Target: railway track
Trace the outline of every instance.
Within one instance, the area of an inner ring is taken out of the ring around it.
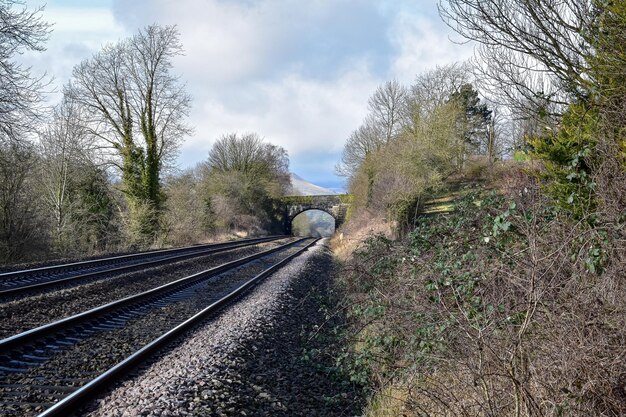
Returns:
[[[2,273],[0,275],[0,298],[12,298],[51,288],[110,276],[181,261],[211,254],[284,238],[284,235],[267,237],[189,247],[162,250],[104,258],[95,260]]]
[[[67,416],[87,401],[92,400],[95,393],[104,389],[175,338],[205,319],[227,303],[231,302],[256,283],[314,244],[317,240],[301,239],[185,277],[173,282],[16,335],[0,341],[0,416]]]

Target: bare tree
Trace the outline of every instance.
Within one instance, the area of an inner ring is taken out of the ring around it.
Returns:
[[[459,92],[463,86],[472,82],[470,69],[468,63],[455,63],[450,65],[438,66],[432,70],[423,73],[416,76],[414,84],[410,87],[410,93],[409,106],[407,106],[407,111],[412,114],[407,118],[413,117],[416,111],[421,115],[427,114],[431,113],[434,109],[443,105],[449,101],[452,95]]]
[[[350,177],[369,154],[378,149],[383,145],[398,137],[403,127],[403,120],[407,113],[406,108],[409,95],[407,88],[394,79],[381,84],[368,100],[368,108],[369,112],[363,123],[359,128],[352,132],[344,147],[341,162],[334,168],[338,175]]]
[[[215,142],[209,154],[208,164],[212,170],[222,172],[240,172],[251,178],[268,176],[282,177],[289,176],[288,166],[289,162],[287,151],[278,146],[267,143],[258,135],[254,133],[239,135],[232,133],[223,136]]]
[[[170,74],[173,58],[183,53],[177,29],[173,26],[163,27],[152,25],[141,31],[131,39],[127,46],[128,60],[128,71],[132,85],[129,96],[132,109],[137,118],[145,144],[145,167],[146,171],[144,180],[147,184],[147,193],[150,200],[156,202],[160,201],[159,175],[161,168],[175,157],[182,137],[191,133],[191,129],[183,122],[189,111],[191,99],[185,90],[185,85],[179,83],[177,78]]]
[[[39,203],[39,196],[34,190],[33,180],[31,174],[35,169],[37,162],[36,156],[31,145],[27,143],[17,142],[0,142],[0,262],[13,262],[31,257],[45,244],[46,231],[42,224],[38,209]]]
[[[48,39],[50,25],[41,19],[42,7],[32,10],[28,10],[23,1],[13,0],[0,0],[0,124],[1,140],[9,139],[13,140],[21,138],[26,132],[32,131],[33,122],[38,115],[38,105],[41,101],[41,90],[43,86],[43,76],[39,78],[31,76],[31,69],[15,61],[15,57],[27,51],[44,51],[43,43]]]
[[[388,142],[397,136],[402,127],[401,122],[408,95],[407,89],[396,80],[386,82],[377,88],[373,95],[369,98],[368,107],[372,119],[377,129],[383,136],[382,141]]]
[[[188,169],[180,173],[170,175],[165,179],[164,190],[167,195],[166,205],[167,209],[164,217],[167,228],[167,241],[176,245],[199,243],[208,237],[213,230],[213,222],[210,195],[203,192],[202,183],[203,168],[201,165],[195,168]]]
[[[385,136],[380,130],[380,126],[375,122],[374,118],[370,115],[365,120],[361,126],[352,132],[343,149],[341,162],[336,167],[336,172],[340,175],[349,177],[355,173],[368,155],[382,147],[386,143]]]
[[[440,13],[446,23],[464,37],[479,43],[477,67],[485,86],[490,86],[493,95],[503,97],[508,102],[518,103],[521,98],[527,101],[546,100],[563,105],[568,103],[568,97],[585,96],[589,83],[587,58],[591,47],[586,37],[597,15],[594,0],[446,0],[439,3]]]
[[[124,189],[131,211],[132,224],[137,226],[137,237],[144,240],[154,237],[163,200],[160,181],[161,171],[175,155],[182,138],[191,131],[184,121],[190,107],[190,97],[185,91],[185,87],[170,73],[173,58],[183,53],[176,27],[172,26],[162,27],[155,25],[146,28],[133,37],[106,47],[92,58],[83,62],[74,68],[73,78],[66,90],[66,94],[85,108],[85,121],[89,131],[102,147],[113,151],[111,162],[121,170]]]
[[[478,127],[484,123],[486,109],[479,105],[478,93],[474,89],[472,85],[473,80],[467,63],[456,63],[438,67],[432,70],[417,75],[414,84],[410,87],[411,91],[404,120],[403,134],[422,144],[430,143],[427,154],[431,156],[437,155],[437,166],[447,165],[451,159],[455,161],[456,170],[462,170],[470,150],[469,143],[479,131]],[[443,123],[436,130],[429,133],[424,132],[424,128],[432,123]],[[450,120],[448,116],[455,116],[456,120],[453,126],[449,124]],[[471,122],[473,118],[477,119],[475,123]],[[431,146],[438,141],[437,145]]]
[[[72,185],[81,174],[80,170],[88,158],[88,145],[86,131],[80,122],[80,108],[69,98],[65,97],[62,102],[54,109],[52,122],[40,133],[39,150],[41,162],[39,180],[42,190],[42,196],[53,223],[51,227],[55,245],[62,250],[71,239],[71,233],[75,229],[71,223],[74,206],[74,201],[72,194],[73,189]]]
[[[222,226],[231,229],[242,228],[275,227],[278,220],[274,200],[284,195],[290,186],[289,163],[287,152],[283,148],[264,142],[258,134],[250,133],[242,135],[232,134],[225,135],[215,142],[210,152],[205,167],[207,185],[206,190],[211,196],[212,205]]]

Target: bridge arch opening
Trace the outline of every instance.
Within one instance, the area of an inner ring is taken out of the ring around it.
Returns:
[[[293,216],[291,222],[291,231],[294,236],[330,237],[335,232],[336,226],[336,220],[334,216],[326,211],[318,209],[306,209]]]

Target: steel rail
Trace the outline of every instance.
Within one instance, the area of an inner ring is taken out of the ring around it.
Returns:
[[[158,259],[153,261],[148,257],[144,262],[134,263],[130,265],[120,266],[113,264],[111,268],[50,280],[44,280],[40,282],[31,284],[17,286],[0,290],[0,297],[9,297],[18,295],[32,291],[53,287],[66,283],[91,278],[95,278],[115,273],[129,272],[176,262],[192,258],[239,248],[276,240],[283,238],[285,236],[274,236],[254,239],[247,239],[242,241],[228,242],[208,245],[207,249],[202,249],[202,247],[191,247],[168,250],[165,250],[172,253],[181,252],[190,252]],[[150,252],[148,253],[130,255],[125,256],[143,257],[147,254],[153,254],[153,256],[161,255],[164,252]],[[61,268],[70,265],[77,265],[75,264],[69,264],[58,266],[61,272]],[[117,258],[105,258],[111,260],[119,258]],[[25,271],[36,271],[34,269]]]
[[[217,247],[230,244],[237,242],[252,241],[270,238],[283,238],[288,236],[277,235],[260,238],[255,238],[226,242],[213,243],[202,245],[197,245],[178,248],[161,249],[157,250],[129,254],[109,257],[82,261],[64,264],[54,265],[47,266],[29,269],[12,271],[0,273],[0,280],[11,277],[42,272],[46,272],[84,266],[90,267],[90,265],[97,266],[101,263],[104,264],[120,260],[124,260],[154,255],[166,254],[172,252],[200,249],[204,247]]]
[[[53,333],[57,333],[70,327],[93,319],[97,317],[132,304],[136,304],[161,294],[187,287],[207,278],[213,276],[294,245],[308,238],[302,238],[283,245],[241,258],[174,281],[149,290],[114,301],[57,321],[11,336],[0,341],[0,353],[5,353],[13,351]]]
[[[316,239],[298,251],[263,271],[236,289],[177,326],[165,333],[102,374],[83,386],[48,409],[41,413],[37,417],[51,417],[66,416],[76,411],[93,399],[96,394],[103,391],[141,363],[163,348],[174,339],[226,305],[265,278],[316,243],[320,239]]]

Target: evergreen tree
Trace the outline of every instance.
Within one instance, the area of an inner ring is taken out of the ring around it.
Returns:
[[[459,90],[451,95],[450,101],[455,102],[462,110],[460,123],[464,139],[467,144],[476,148],[479,153],[486,153],[488,145],[489,135],[489,126],[491,122],[492,112],[485,103],[481,103],[478,92],[471,84],[464,84]]]

